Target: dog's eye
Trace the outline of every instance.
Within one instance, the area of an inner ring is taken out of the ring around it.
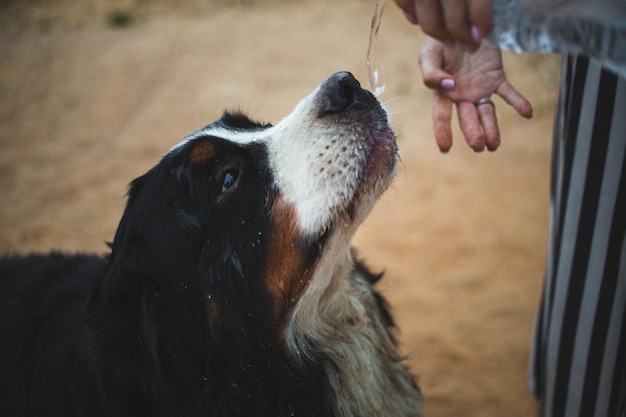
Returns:
[[[230,169],[226,171],[225,171],[222,178],[222,185],[221,192],[223,193],[234,186],[236,183],[239,177],[239,171],[235,169]]]

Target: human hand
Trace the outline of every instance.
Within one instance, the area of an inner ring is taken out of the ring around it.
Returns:
[[[492,29],[492,0],[394,0],[399,7],[404,11],[406,17],[411,23],[420,25],[424,33],[438,40],[452,44],[457,42],[462,44],[471,51],[478,49],[480,42]]]
[[[471,54],[428,37],[420,52],[420,64],[425,85],[434,90],[433,113],[433,120],[436,143],[442,152],[448,152],[452,145],[451,121],[454,103],[456,106],[461,130],[469,146],[478,153],[486,148],[494,152],[500,144],[500,134],[493,103],[489,100],[480,105],[474,105],[478,100],[487,99],[493,94],[497,94],[523,117],[531,118],[533,113],[532,106],[507,80],[503,68],[500,50],[497,46],[483,44],[475,53]]]

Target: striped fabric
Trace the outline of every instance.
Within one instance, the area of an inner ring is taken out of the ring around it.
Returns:
[[[583,57],[565,56],[563,63],[563,71],[555,125],[552,170],[550,219],[550,242],[543,295],[537,322],[531,362],[530,390],[542,401],[543,417],[624,417],[626,384],[626,315],[626,165],[626,80],[602,68],[598,62]]]

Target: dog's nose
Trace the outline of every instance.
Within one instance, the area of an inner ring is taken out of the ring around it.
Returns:
[[[361,97],[365,95],[365,91],[361,88],[360,84],[350,72],[338,72],[323,82],[320,88],[320,107],[319,112],[320,116],[328,114],[344,112],[346,110]]]

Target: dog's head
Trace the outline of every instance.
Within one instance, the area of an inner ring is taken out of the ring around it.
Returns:
[[[258,124],[239,113],[225,113],[222,118],[185,138],[168,152],[155,167],[132,183],[127,206],[113,243],[107,282],[103,286],[103,292],[123,291],[141,296],[127,314],[139,321],[149,321],[148,315],[157,315],[159,340],[154,347],[141,346],[142,354],[153,351],[153,362],[163,361],[156,351],[165,348],[170,352],[206,359],[207,354],[225,360],[264,356],[263,351],[280,351],[298,310],[303,315],[310,313],[335,277],[348,274],[351,267],[349,243],[358,226],[370,211],[375,201],[391,182],[397,161],[397,145],[385,112],[377,100],[348,73],[336,73],[298,104],[291,114],[274,126]],[[128,374],[141,365],[128,358]],[[185,323],[199,321],[205,324],[185,330]],[[197,346],[197,356],[183,351],[190,346]],[[190,375],[182,384],[194,379]],[[200,370],[206,363],[198,362]]]
[[[376,200],[391,182],[397,160],[397,146],[385,112],[377,100],[348,73],[336,73],[298,104],[294,111],[275,126],[257,124],[241,114],[225,113],[221,119],[183,139],[149,172],[133,182],[126,211],[115,239],[113,258],[117,249],[133,258],[136,267],[151,275],[150,271],[168,276],[168,281],[159,285],[183,287],[169,289],[182,291],[192,276],[201,274],[205,286],[202,291],[213,306],[211,310],[217,315],[222,309],[223,297],[242,297],[237,285],[254,288],[270,299],[274,314],[281,318],[295,304],[310,282],[330,240],[339,238],[345,246]],[[236,294],[223,294],[223,285]]]

